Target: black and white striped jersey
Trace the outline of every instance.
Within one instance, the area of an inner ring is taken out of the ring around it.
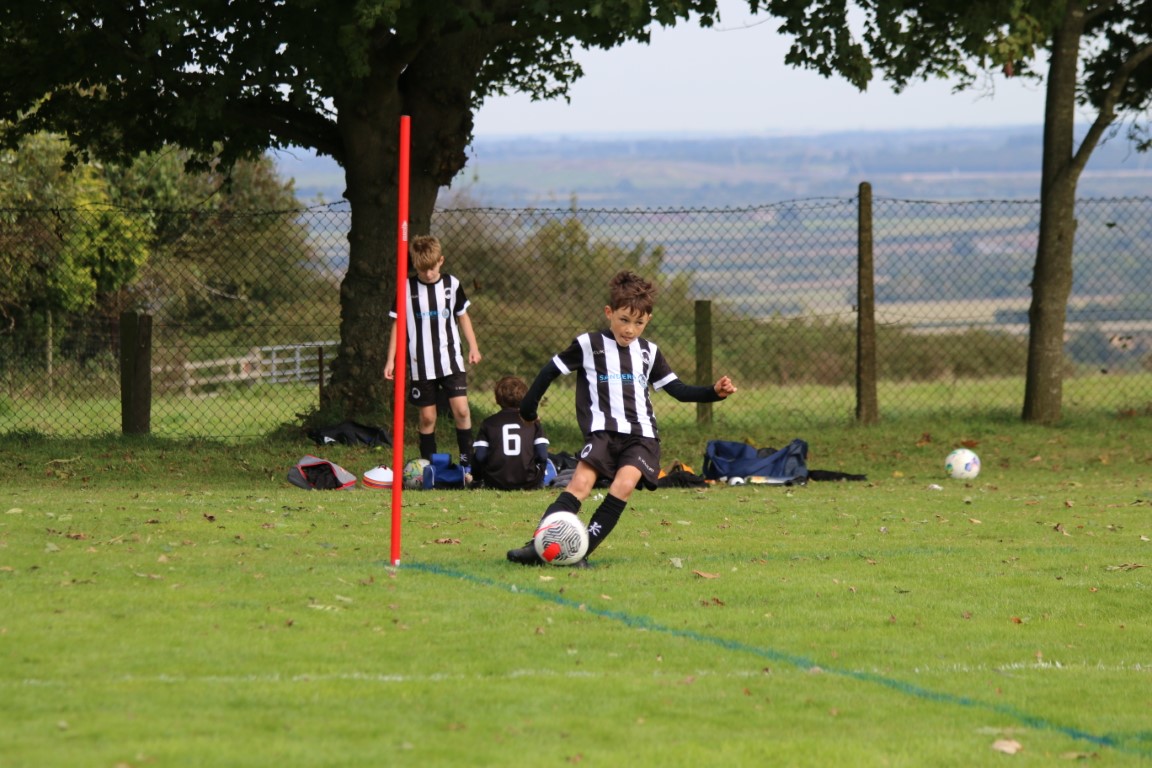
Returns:
[[[509,490],[539,488],[543,486],[545,462],[548,458],[549,441],[540,422],[523,423],[517,408],[505,408],[485,418],[479,427],[473,446],[473,471],[484,486]]]
[[[431,284],[422,283],[415,275],[407,280],[407,292],[409,299],[406,322],[409,359],[408,376],[411,381],[426,381],[443,378],[453,373],[465,373],[462,337],[456,318],[465,313],[470,303],[458,278],[442,273],[438,281]],[[394,320],[398,316],[394,308],[389,314]]]
[[[626,347],[619,345],[609,331],[598,331],[579,335],[567,349],[555,356],[552,361],[562,374],[580,373],[576,388],[576,415],[581,430],[586,435],[596,431],[608,431],[652,437],[658,437],[655,415],[649,394],[649,386],[657,390],[678,379],[656,344],[640,337]]]

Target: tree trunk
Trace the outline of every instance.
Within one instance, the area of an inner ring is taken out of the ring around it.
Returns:
[[[328,414],[330,418],[361,418],[371,415],[387,402],[389,390],[383,377],[395,281],[394,273],[397,225],[397,185],[399,130],[399,98],[392,98],[385,107],[375,108],[362,104],[340,109],[340,125],[345,151],[346,196],[351,206],[351,222],[348,235],[349,255],[348,269],[340,288],[340,347],[332,366],[332,378],[326,386],[323,407],[339,412]]]
[[[340,290],[341,313],[340,346],[321,404],[329,417],[377,418],[391,410],[393,383],[383,378],[395,297],[398,220],[399,123],[402,114],[411,117],[411,145],[409,191],[409,237],[429,233],[437,195],[464,167],[472,126],[472,83],[486,52],[473,41],[446,37],[441,45],[431,48],[405,67],[399,78],[369,77],[362,81],[369,85],[337,103],[339,126],[343,143],[346,196],[350,204],[349,265]],[[452,270],[452,247],[445,243],[446,273]]]
[[[1066,309],[1073,281],[1073,256],[1076,225],[1075,198],[1080,169],[1074,150],[1074,132],[1079,46],[1084,24],[1084,14],[1080,2],[1070,0],[1063,21],[1054,35],[1047,80],[1038,242],[1032,282],[1032,298],[1028,314],[1030,328],[1023,414],[1023,421],[1052,425],[1061,419]]]

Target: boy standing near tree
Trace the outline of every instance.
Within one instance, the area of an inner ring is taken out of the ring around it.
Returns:
[[[462,341],[468,344],[467,362],[473,366],[482,359],[467,309],[470,303],[458,278],[440,271],[445,261],[439,240],[434,235],[415,236],[410,245],[411,265],[416,274],[408,278],[406,293],[409,301],[406,321],[408,354],[409,402],[418,408],[418,438],[421,457],[430,460],[437,451],[436,437],[437,393],[445,391],[455,424],[460,466],[469,467],[473,442]],[[391,381],[395,375],[397,310],[388,313],[393,317],[384,376]]]
[[[673,371],[656,345],[641,336],[652,316],[656,291],[655,285],[627,269],[616,274],[610,282],[610,303],[603,309],[610,328],[581,335],[543,367],[520,404],[520,415],[526,422],[536,421],[538,404],[551,383],[561,375],[577,372],[576,416],[586,441],[572,478],[565,489],[545,511],[544,516],[557,511],[578,512],[600,476],[612,479],[607,494],[588,523],[589,549],[579,566],[588,567],[587,557],[610,535],[638,484],[654,490],[660,471],[660,442],[648,388],[665,391],[680,402],[716,402],[737,391],[727,375],[710,387],[684,384]],[[531,541],[507,552],[507,560],[524,565],[543,564]]]

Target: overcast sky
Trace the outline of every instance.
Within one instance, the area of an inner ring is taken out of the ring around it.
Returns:
[[[520,95],[490,99],[476,116],[475,131],[478,138],[523,135],[714,133],[770,135],[848,131],[1043,124],[1043,86],[996,76],[991,94],[972,91],[954,94],[946,82],[916,83],[897,96],[885,82],[875,81],[863,95],[841,79],[826,79],[809,70],[795,69],[782,64],[789,41],[775,31],[779,21],[749,16],[744,0],[720,0],[721,23],[707,30],[691,20],[671,29],[655,27],[650,45],[630,44],[610,50],[578,51],[577,58],[587,74],[571,88],[571,101],[533,102]]]

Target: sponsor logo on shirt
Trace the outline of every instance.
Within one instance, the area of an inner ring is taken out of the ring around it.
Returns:
[[[637,382],[647,387],[647,378],[644,374],[638,375],[630,373],[608,373],[608,374],[598,374],[598,381],[604,383],[612,381],[621,381],[627,383]]]

